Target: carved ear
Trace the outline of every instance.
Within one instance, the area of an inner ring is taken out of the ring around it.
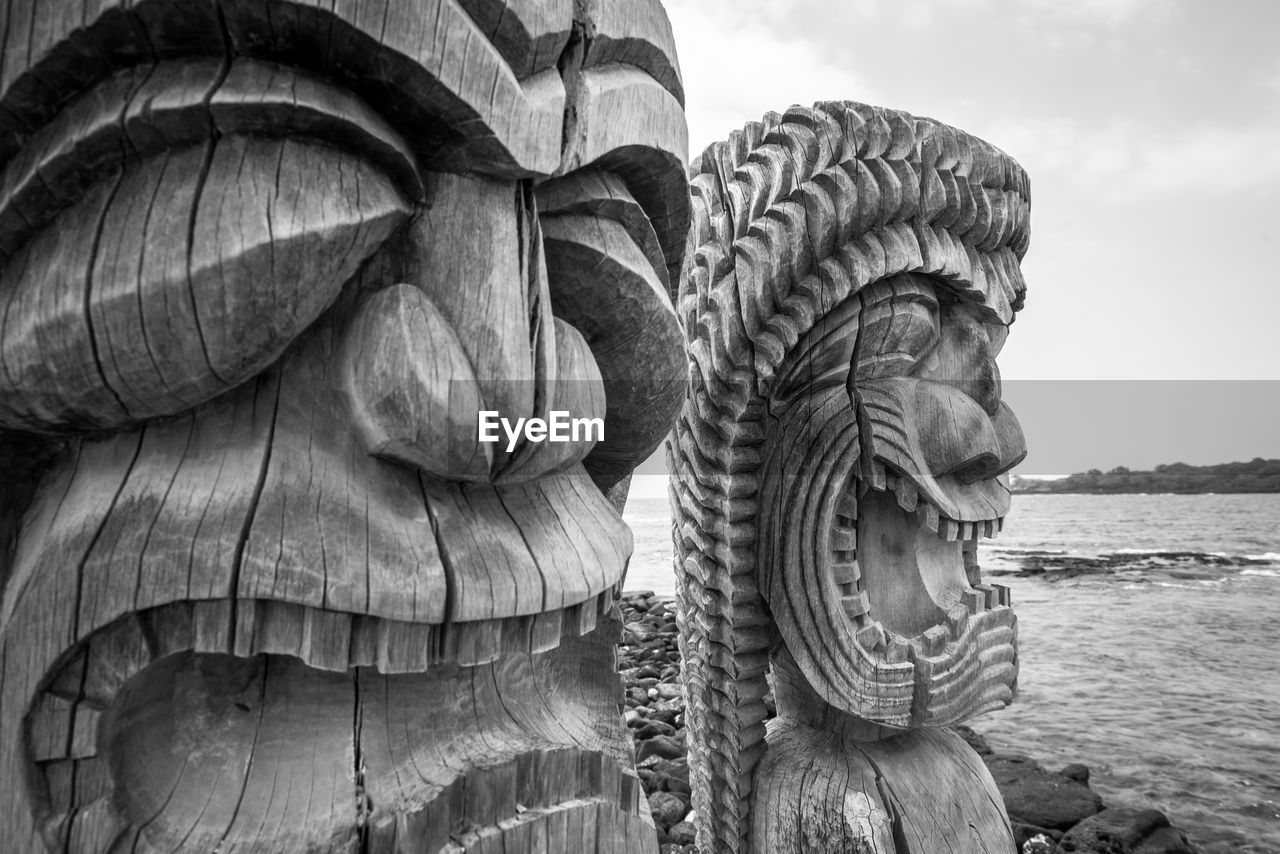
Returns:
[[[368,453],[412,465],[431,474],[451,480],[486,481],[489,476],[493,445],[477,440],[477,418],[485,403],[471,365],[448,322],[420,289],[401,283],[374,294],[364,302],[348,330],[342,347],[340,381],[351,406],[354,425]]]

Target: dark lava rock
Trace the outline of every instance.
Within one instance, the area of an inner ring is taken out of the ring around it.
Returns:
[[[667,759],[673,759],[685,756],[685,747],[683,739],[668,735],[659,735],[643,741],[637,749],[637,760],[643,760],[648,757],[654,756]]]
[[[688,795],[691,791],[689,780],[689,771],[687,760],[683,758],[659,761],[652,766],[652,771],[658,788],[670,791],[675,793]]]
[[[1120,807],[1107,809],[1083,820],[1064,835],[1059,844],[1059,851],[1065,854],[1198,854],[1202,850],[1188,839],[1183,832],[1171,826],[1166,816],[1158,811],[1150,809],[1140,810]]]
[[[1077,763],[1073,763],[1063,768],[1060,773],[1066,777],[1087,786],[1090,779],[1090,770],[1087,766]]]
[[[984,757],[992,755],[993,751],[984,737],[966,725],[958,725],[954,729],[975,752]]]
[[[645,646],[654,641],[659,629],[643,623],[627,623],[622,634],[622,643],[629,646]]]
[[[676,726],[676,720],[678,715],[677,711],[669,709],[658,709],[650,711],[650,719],[664,723],[672,726]]]
[[[682,845],[691,845],[695,843],[695,830],[694,825],[686,821],[681,821],[674,825],[668,832],[668,841],[675,844]]]
[[[1064,831],[1103,809],[1102,798],[1089,788],[1070,778],[1049,772],[1029,757],[1013,755],[1006,756],[994,755],[987,758],[987,765],[1003,797],[1011,820],[1024,824]]]
[[[658,791],[649,795],[649,806],[656,825],[665,831],[682,822],[689,811],[689,804],[687,798],[674,793]]]
[[[636,728],[634,735],[637,739],[646,740],[659,735],[666,736],[670,736],[675,734],[675,728],[670,725],[655,720],[651,720]]]

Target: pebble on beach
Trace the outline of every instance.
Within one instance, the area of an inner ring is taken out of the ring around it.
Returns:
[[[695,853],[689,773],[684,737],[684,707],[679,679],[680,667],[674,601],[647,590],[624,593],[621,603],[624,625],[617,666],[626,686],[624,718],[635,739],[637,768],[658,832],[661,854]],[[1158,811],[1107,807],[1089,785],[1089,768],[1074,763],[1058,772],[1049,771],[1027,756],[996,754],[981,736],[963,725],[956,729],[985,761],[1005,800],[1020,854],[1200,854],[1201,850]]]

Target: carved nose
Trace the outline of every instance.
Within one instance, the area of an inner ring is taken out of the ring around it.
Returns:
[[[1027,453],[1024,435],[1019,423],[1007,405],[1000,403],[997,411],[989,420],[995,436],[995,442],[991,452],[982,454],[955,471],[955,475],[961,482],[966,484],[993,478],[1011,469],[1023,460]]]
[[[344,344],[344,386],[359,433],[369,453],[406,463],[444,480],[514,483],[534,479],[583,459],[594,447],[595,439],[552,441],[499,435],[495,423],[485,436],[479,429],[482,410],[513,424],[548,416],[553,409],[603,423],[606,404],[604,383],[586,340],[578,330],[553,315],[532,199],[516,183],[442,174],[435,181],[435,205],[411,226],[406,244],[408,284],[395,285],[366,298],[349,328]]]

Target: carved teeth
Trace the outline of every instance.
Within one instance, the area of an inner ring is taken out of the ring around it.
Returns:
[[[950,638],[947,626],[937,625],[926,630],[920,637],[920,645],[927,656],[935,656],[945,651],[945,646]]]
[[[938,535],[943,539],[949,542],[957,541],[960,537],[960,523],[950,519],[945,518],[941,518],[939,522]]]
[[[888,640],[886,633],[880,623],[872,622],[857,630],[855,637],[857,643],[866,651],[873,652],[886,647]]]
[[[856,527],[858,515],[858,508],[856,496],[850,491],[841,494],[837,501],[835,511],[835,525],[839,527],[851,528]]]
[[[881,464],[876,462],[872,462],[867,473],[866,481],[869,486],[874,489],[880,491],[886,491],[888,487],[888,476],[885,467]]]
[[[859,565],[856,560],[837,560],[831,564],[830,570],[834,581],[839,585],[844,585],[855,584],[861,578]]]
[[[917,508],[919,497],[918,492],[912,483],[904,478],[899,478],[894,488],[897,501],[902,510],[908,513],[914,512]]]
[[[856,531],[850,528],[837,526],[832,531],[832,549],[838,552],[843,551],[852,551],[856,549]]]
[[[995,586],[983,584],[974,585],[974,589],[983,597],[984,608],[988,610],[1001,606],[1001,593]],[[1004,595],[1007,602],[1008,594],[1007,588],[1004,588],[1005,592]]]
[[[940,515],[937,509],[927,502],[920,505],[917,509],[917,515],[922,525],[935,534],[939,532]]]
[[[909,656],[909,651],[911,648],[911,644],[896,635],[889,634],[884,655],[885,662],[890,664],[907,662]]]
[[[985,610],[985,595],[979,590],[967,590],[962,593],[961,598],[962,603],[971,615],[975,615],[980,613]]]
[[[970,612],[968,608],[965,604],[957,604],[948,610],[947,615],[947,621],[951,634],[952,638],[959,640],[964,634],[968,627]]]
[[[865,591],[855,591],[852,593],[842,596],[841,603],[847,615],[852,619],[866,615],[869,611],[869,601]]]

